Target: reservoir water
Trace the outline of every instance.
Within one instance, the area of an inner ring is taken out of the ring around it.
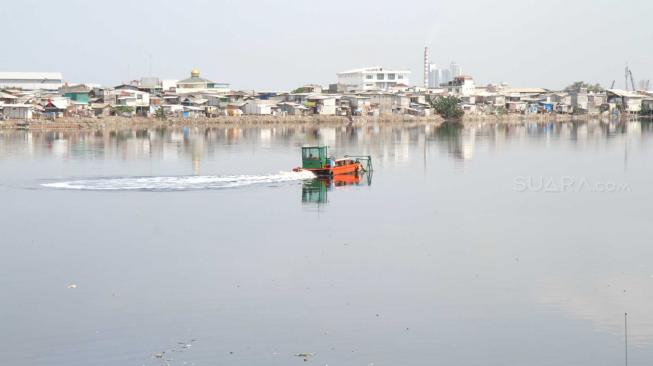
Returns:
[[[384,365],[618,365],[624,363],[624,313],[628,313],[628,364],[644,365],[653,363],[653,168],[653,124],[643,122],[605,123],[595,121],[586,123],[445,126],[415,125],[323,126],[197,127],[83,131],[0,131],[0,359],[7,365]],[[320,180],[291,170],[300,164],[300,146],[317,144],[330,145],[332,155],[372,155],[374,171],[356,179]]]

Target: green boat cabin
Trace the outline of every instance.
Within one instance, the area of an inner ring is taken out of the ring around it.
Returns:
[[[302,168],[307,169],[320,169],[325,168],[328,164],[328,153],[326,145],[321,147],[317,147],[302,147]]]

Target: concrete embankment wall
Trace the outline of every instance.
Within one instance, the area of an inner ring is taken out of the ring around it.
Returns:
[[[400,115],[390,115],[378,117],[355,117],[351,119],[347,117],[337,116],[227,116],[212,118],[191,118],[187,119],[175,118],[160,120],[153,118],[146,118],[136,117],[132,118],[118,117],[91,118],[75,117],[62,118],[54,120],[30,120],[27,124],[23,121],[13,120],[0,122],[0,128],[58,129],[116,128],[168,126],[201,126],[224,125],[236,125],[241,126],[256,125],[293,124],[338,125],[348,124],[357,125],[365,125],[371,123],[439,123],[443,120],[438,117],[419,117]]]
[[[507,114],[498,116],[492,115],[466,115],[462,118],[464,122],[485,122],[508,123],[520,123],[525,121],[532,122],[562,122],[587,121],[601,117],[597,115],[582,115],[560,114],[531,114],[527,115],[519,114]]]

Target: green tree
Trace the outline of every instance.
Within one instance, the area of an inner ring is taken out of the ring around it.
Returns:
[[[155,112],[155,118],[159,119],[160,120],[165,121],[166,119],[166,115],[164,109],[161,107],[159,107]]]
[[[133,113],[134,109],[133,107],[129,106],[116,106],[112,108],[114,115],[120,115],[128,113],[130,114]]]
[[[596,92],[594,93],[602,92],[605,90],[601,85],[597,83],[593,85],[591,84],[586,83],[582,81],[577,81],[570,85],[565,88],[564,91],[567,92],[577,91],[581,88],[586,88],[588,92]]]
[[[576,115],[587,114],[587,110],[581,108],[577,106],[574,106],[573,109],[572,114]]]
[[[429,98],[428,101],[431,106],[435,111],[439,115],[446,119],[459,119],[465,114],[460,105],[461,100],[454,96],[440,96],[435,98]]]

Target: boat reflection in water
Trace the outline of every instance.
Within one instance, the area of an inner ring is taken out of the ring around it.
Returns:
[[[321,177],[316,177],[315,179],[304,181],[302,188],[302,203],[312,205],[328,204],[328,193],[331,191],[348,186],[370,186],[372,182],[372,172],[367,172],[365,173],[361,173],[337,175],[331,177],[327,176]]]

